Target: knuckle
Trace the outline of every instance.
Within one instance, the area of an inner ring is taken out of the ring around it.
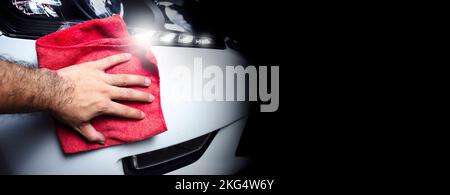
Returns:
[[[108,74],[102,72],[102,74],[103,82],[108,85],[112,85],[110,84],[114,83],[115,79],[114,77]]]
[[[139,111],[138,110],[127,106],[126,108],[125,106],[126,111],[126,115],[129,117],[135,117],[139,115]]]
[[[128,107],[125,106],[121,108],[121,114],[126,117],[127,117],[131,115],[131,109]]]
[[[139,111],[135,109],[129,108],[129,116],[134,117],[138,117],[140,115],[140,111]]]
[[[95,113],[96,112],[89,109],[87,112],[77,112],[72,116],[70,120],[72,120],[76,123],[85,122],[89,121],[93,116]],[[79,131],[82,131],[82,128],[80,127],[75,128]]]
[[[80,120],[78,121],[83,121],[84,122],[88,121],[93,117],[89,114],[84,114],[80,115],[79,117],[76,117]]]
[[[107,96],[111,94],[111,91],[110,86],[109,88],[106,84],[105,86],[99,87],[98,90],[99,93],[105,96]]]
[[[131,97],[135,96],[135,94],[134,90],[130,89],[123,89],[123,93],[125,97]]]
[[[126,85],[129,81],[130,80],[128,76],[124,75],[119,75],[118,78],[118,84],[121,85]]]
[[[110,105],[109,101],[100,101],[96,103],[95,107],[97,111],[97,112],[102,113],[106,112],[108,110]]]
[[[108,57],[103,59],[102,62],[104,64],[113,64],[114,62],[114,57],[112,56],[113,57]]]
[[[124,53],[120,54],[116,55],[116,56],[118,60],[122,60],[126,59],[126,55],[127,54]]]
[[[110,57],[106,58],[107,59],[109,63],[111,63],[115,62],[118,58],[118,56],[116,55],[111,55],[113,56],[108,56]]]

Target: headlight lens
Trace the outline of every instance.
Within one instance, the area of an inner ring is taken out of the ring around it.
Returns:
[[[123,5],[121,1],[119,0],[84,0],[84,3],[80,5],[83,7],[90,17],[95,18],[102,18],[109,17],[115,14],[119,14],[123,17]]]
[[[149,30],[144,31],[144,30],[137,31],[136,29],[132,29],[131,34],[137,39],[139,43],[145,46],[152,45],[169,46],[192,47],[212,48],[221,49],[226,48],[220,42],[216,42],[213,37],[201,36],[196,36],[192,34],[183,33],[175,32],[159,31]]]
[[[27,15],[46,15],[47,17],[51,17],[55,18],[59,17],[59,15],[56,10],[59,10],[59,8],[62,4],[60,0],[12,0],[12,4],[19,10],[23,13]]]
[[[178,42],[181,44],[191,44],[193,42],[194,38],[194,36],[189,34],[180,34],[178,37]]]

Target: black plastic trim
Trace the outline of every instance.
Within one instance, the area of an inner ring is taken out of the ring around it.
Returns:
[[[207,137],[207,140],[203,144],[199,150],[193,152],[183,156],[165,161],[149,167],[145,168],[138,169],[134,164],[133,160],[133,156],[132,156],[126,157],[122,159],[122,163],[125,175],[159,175],[167,173],[193,163],[199,159],[204,153],[214,138],[218,131],[218,130],[212,132],[185,142],[178,144],[165,148],[153,151],[146,153],[135,155],[134,156],[145,155],[150,155],[153,153],[163,150],[169,150],[184,144],[188,144],[189,142],[193,142],[194,140],[203,138]]]

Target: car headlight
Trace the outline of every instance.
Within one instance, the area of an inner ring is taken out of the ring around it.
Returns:
[[[23,13],[27,15],[45,15],[48,17],[59,17],[59,15],[56,10],[60,9],[59,8],[62,4],[60,0],[12,0],[12,4],[19,10]]]
[[[63,28],[94,18],[102,18],[110,16],[114,14],[119,14],[123,15],[123,3],[119,0],[87,0],[83,1],[75,0],[2,0],[0,3],[0,29],[5,35],[13,37],[28,38],[35,39]]]
[[[91,18],[103,18],[111,16],[115,14],[119,14],[123,17],[123,3],[119,0],[84,0],[84,2],[78,3],[82,10],[87,13],[86,15]]]
[[[146,0],[125,1],[117,0],[2,0],[0,3],[0,29],[6,36],[24,38],[36,39],[42,36],[87,20],[99,18],[103,18],[118,14],[123,17],[126,22],[130,22],[129,29],[131,35],[143,38],[148,44],[153,45],[187,47],[195,47],[225,49],[224,40],[211,35],[202,33],[196,34],[189,32],[181,32],[165,28],[165,22],[170,22],[167,18],[167,8],[158,7],[154,2]],[[137,22],[143,18],[149,21],[143,21],[143,25],[153,24],[151,29],[142,30]],[[147,11],[137,14],[135,13],[147,8]],[[163,19],[155,22],[155,18]],[[130,13],[127,18],[127,12]]]
[[[219,49],[223,49],[224,45],[219,42],[216,42],[212,36],[199,36],[187,33],[181,32],[169,31],[141,30],[131,29],[130,31],[133,36],[137,39],[140,44],[147,45],[171,46],[186,47],[214,48]]]

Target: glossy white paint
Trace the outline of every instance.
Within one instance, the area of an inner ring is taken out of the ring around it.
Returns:
[[[173,145],[194,138],[238,121],[238,123],[227,127],[227,131],[220,132],[204,156],[197,162],[182,169],[170,173],[173,174],[231,174],[247,160],[230,156],[231,150],[237,146],[242,128],[243,118],[247,116],[247,103],[243,102],[181,102],[170,98],[170,88],[174,80],[170,79],[171,70],[176,66],[182,65],[193,69],[194,57],[203,57],[204,66],[213,65],[246,65],[245,60],[236,51],[229,49],[224,50],[170,47],[151,47],[158,61],[161,80],[161,94],[163,110],[168,128],[168,131],[146,140],[72,155],[64,155],[61,150],[50,118],[47,113],[16,114],[10,115],[0,115],[0,158],[7,167],[0,168],[0,172],[16,174],[123,174],[120,159],[127,156],[151,151]],[[0,54],[9,56],[19,60],[36,63],[35,41],[11,38],[0,36]],[[212,165],[217,162],[221,162],[223,167],[227,165],[231,167],[215,169]],[[217,155],[222,152],[225,156]]]

